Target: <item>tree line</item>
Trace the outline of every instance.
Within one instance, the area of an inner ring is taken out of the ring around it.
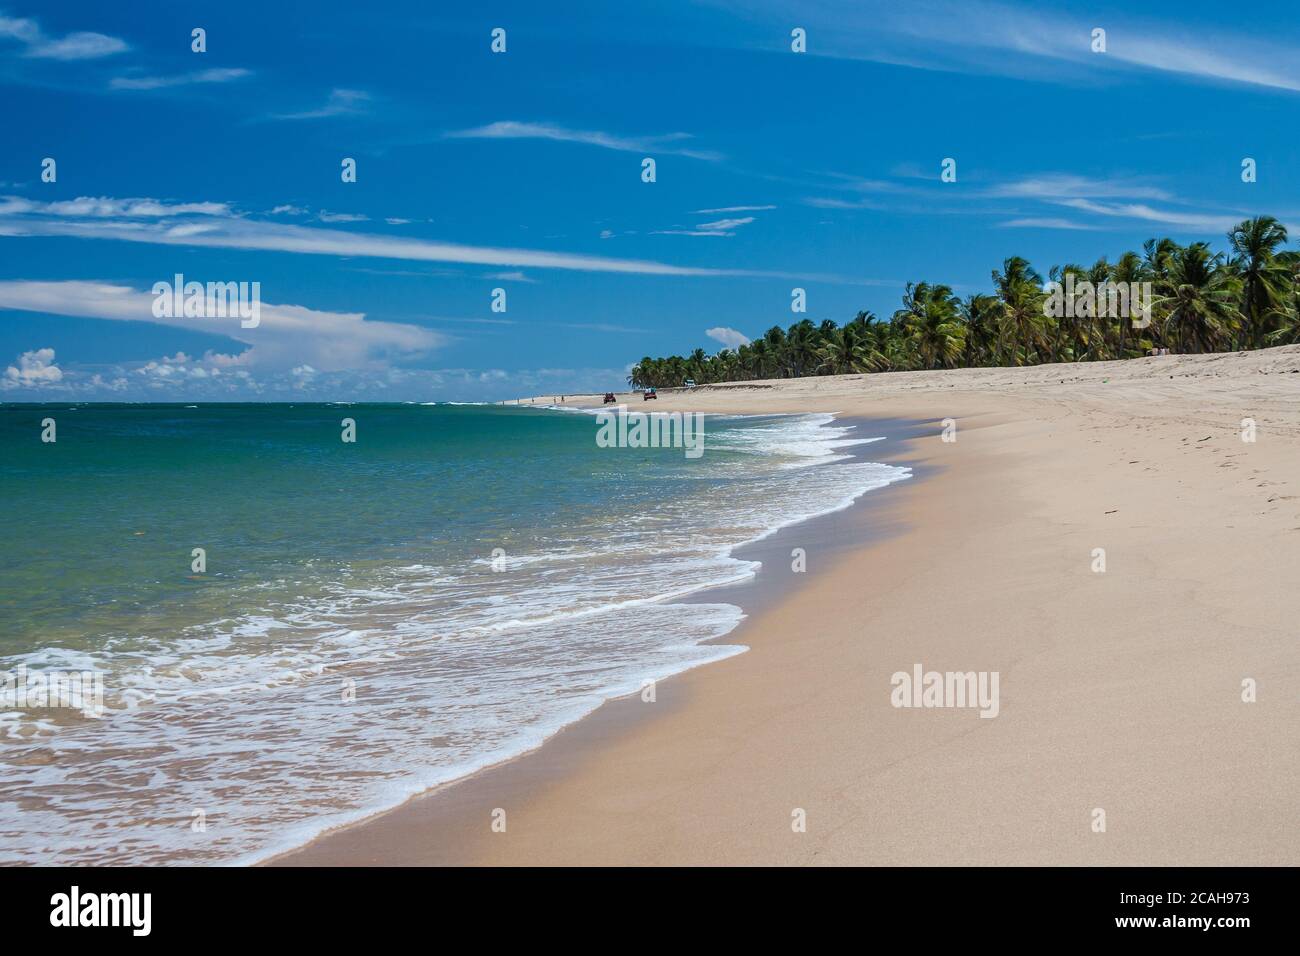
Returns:
[[[807,318],[786,328],[774,325],[760,339],[710,355],[700,348],[686,356],[644,357],[627,378],[632,387],[678,387],[690,378],[701,384],[816,375],[1107,360],[1142,356],[1159,347],[1181,354],[1232,351],[1300,342],[1300,251],[1282,249],[1288,240],[1287,227],[1271,216],[1260,216],[1241,222],[1227,234],[1228,250],[1216,253],[1205,241],[1183,246],[1168,238],[1147,240],[1139,253],[1127,250],[1113,263],[1103,257],[1089,267],[1075,264],[1052,266],[1047,279],[1062,286],[1151,283],[1150,315],[1139,329],[1130,319],[1104,315],[1104,309],[1070,309],[1058,318],[1044,277],[1022,257],[1010,257],[992,275],[992,292],[958,297],[948,285],[908,282],[899,308],[886,321],[864,310],[842,326],[829,319],[817,324]]]

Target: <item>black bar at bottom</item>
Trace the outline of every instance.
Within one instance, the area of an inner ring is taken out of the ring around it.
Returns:
[[[874,938],[881,931],[903,931],[927,942],[1118,938],[1185,942],[1200,939],[1220,945],[1282,934],[1293,922],[1293,870],[1251,868],[1065,868],[580,870],[482,869],[106,869],[0,868],[0,912],[11,939],[77,933],[81,939],[210,943],[242,940],[389,945],[416,931],[474,931],[488,935],[525,933],[536,939],[580,936],[614,945],[630,938],[673,934],[702,921],[712,934],[802,927],[817,934],[848,931]]]

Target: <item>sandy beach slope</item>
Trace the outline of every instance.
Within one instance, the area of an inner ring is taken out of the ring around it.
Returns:
[[[714,387],[662,395],[655,410],[832,412],[924,422],[898,459],[925,467],[925,475],[870,496],[855,510],[893,533],[867,535],[856,550],[822,551],[810,535],[807,574],[778,604],[751,617],[731,637],[752,650],[664,682],[653,704],[635,698],[612,703],[531,754],[353,827],[329,834],[278,862],[301,864],[1300,864],[1300,630],[1294,604],[1300,569],[1300,346],[1246,354],[1149,358],[1125,362],[838,377]],[[891,675],[920,663],[926,670],[999,672],[1000,713],[985,720],[973,709],[902,709],[891,706]],[[956,442],[939,440],[944,418],[956,420]],[[507,811],[506,833],[491,829],[496,808]],[[1242,441],[1243,418],[1256,422],[1255,442]],[[806,833],[791,827],[796,809],[806,813]],[[1257,687],[1255,702],[1242,701],[1247,678]],[[1094,571],[1097,548],[1105,549],[1106,571]],[[1105,832],[1095,832],[1096,809],[1105,812]]]

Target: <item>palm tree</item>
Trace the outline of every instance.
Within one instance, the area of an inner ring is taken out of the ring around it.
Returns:
[[[773,373],[783,378],[785,371],[785,330],[779,326],[773,326],[766,332],[764,337],[770,352],[774,364]]]
[[[671,356],[667,360],[662,370],[661,384],[655,387],[680,387],[685,378],[689,377],[688,370],[688,361],[679,356]]]
[[[1081,326],[1085,333],[1084,352],[1082,358],[1090,360],[1103,360],[1108,357],[1107,345],[1108,333],[1114,319],[1108,315],[1108,304],[1107,291],[1112,275],[1112,268],[1106,258],[1102,256],[1088,271],[1086,277],[1091,284],[1094,292],[1094,304],[1091,317]]]
[[[889,344],[891,340],[890,327],[887,323],[880,322],[874,315],[869,313],[858,313],[863,320],[858,329],[858,336],[863,352],[864,367],[870,371],[886,371],[892,368],[888,354]]]
[[[1276,259],[1286,267],[1291,276],[1287,294],[1279,311],[1280,326],[1267,337],[1268,345],[1295,344],[1300,343],[1300,252],[1288,250],[1277,254]]]
[[[906,284],[902,299],[902,308],[894,313],[894,320],[901,322],[905,322],[909,316],[914,317],[920,317],[924,310],[924,303],[929,298],[931,291],[929,283],[923,281],[918,283],[910,282]]]
[[[1165,281],[1168,276],[1168,265],[1170,258],[1178,252],[1180,248],[1171,238],[1165,237],[1158,240],[1153,238],[1143,243],[1143,267],[1153,281]]]
[[[826,338],[826,343],[819,351],[821,366],[832,374],[850,374],[864,371],[868,367],[866,354],[856,326],[849,323],[842,328],[833,329]]]
[[[738,353],[728,348],[722,348],[710,361],[705,380],[707,382],[717,382],[734,381],[739,377],[738,373],[739,363]]]
[[[816,329],[810,320],[805,319],[791,326],[786,335],[784,354],[792,376],[799,377],[816,367],[819,347]]]
[[[774,374],[777,364],[773,350],[766,338],[761,338],[750,343],[751,369],[754,377],[760,379],[770,378]]]
[[[1086,349],[1086,327],[1077,316],[1078,311],[1075,292],[1066,292],[1069,277],[1073,275],[1075,284],[1087,280],[1088,276],[1083,267],[1073,264],[1053,266],[1049,269],[1049,279],[1062,287],[1062,314],[1058,316],[1045,316],[1046,332],[1051,334],[1054,361],[1079,360]],[[1070,342],[1067,348],[1066,339]]]
[[[1214,254],[1205,242],[1183,247],[1167,237],[1145,241],[1140,252],[1124,252],[1112,267],[1103,256],[1090,268],[1069,264],[1053,267],[1048,274],[1064,286],[1069,277],[1094,284],[1094,309],[1079,316],[1077,292],[1072,317],[1055,321],[1045,311],[1046,296],[1041,277],[1023,257],[1009,257],[993,275],[994,294],[974,294],[959,302],[948,285],[908,282],[900,306],[886,322],[863,310],[842,326],[829,319],[816,324],[806,318],[785,329],[775,325],[759,340],[711,355],[698,348],[688,356],[644,357],[630,371],[628,382],[641,387],[678,386],[687,376],[710,382],[786,376],[985,365],[1019,365],[1050,361],[1126,358],[1153,344],[1174,346],[1188,353],[1236,347],[1300,343],[1300,252],[1280,249],[1288,239],[1285,228],[1272,217],[1262,216],[1241,222],[1228,236],[1231,258]],[[1106,280],[1124,284],[1152,282],[1158,296],[1152,306],[1153,323],[1130,339],[1131,316],[1107,316]]]
[[[1140,284],[1151,280],[1141,257],[1134,251],[1125,251],[1117,261],[1112,272],[1113,282],[1126,285],[1134,283]],[[1115,358],[1125,358],[1125,341],[1127,329],[1133,323],[1133,314],[1126,317],[1120,317],[1116,324],[1116,347],[1114,353]],[[1130,301],[1130,313],[1135,313],[1139,306]]]
[[[892,371],[905,371],[917,368],[919,360],[914,351],[910,338],[902,331],[891,324],[886,330],[883,353],[884,361],[884,367]]]
[[[1227,234],[1233,255],[1228,264],[1241,281],[1241,312],[1246,322],[1241,342],[1248,347],[1257,347],[1275,327],[1279,310],[1292,277],[1286,265],[1276,260],[1277,247],[1287,242],[1287,228],[1271,216],[1259,216],[1241,222]]]
[[[922,368],[953,367],[964,351],[966,330],[959,317],[958,302],[947,286],[931,286],[921,283],[916,288],[917,293],[908,311],[906,326],[909,343]]]
[[[1012,257],[1004,260],[1001,274],[994,270],[992,277],[998,297],[1002,303],[1000,351],[1016,365],[1026,364],[1036,351],[1038,358],[1049,353],[1048,338],[1048,327],[1042,306],[1044,296],[1042,278],[1024,258]]]
[[[705,378],[708,357],[702,348],[698,348],[693,351],[684,364],[683,382],[688,377],[702,382]],[[679,381],[676,385],[682,385]]]
[[[994,296],[983,294],[972,294],[959,304],[958,313],[966,327],[963,363],[967,368],[996,363],[997,357],[998,328],[997,319],[1000,304]]]
[[[1238,305],[1241,283],[1229,270],[1223,267],[1222,255],[1211,254],[1207,243],[1200,242],[1178,250],[1167,260],[1167,277],[1163,283],[1163,294],[1156,300],[1165,313],[1164,327],[1167,340],[1176,342],[1179,351],[1196,353],[1213,351],[1230,343],[1242,320]]]

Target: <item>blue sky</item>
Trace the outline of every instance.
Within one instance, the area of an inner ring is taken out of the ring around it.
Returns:
[[[0,400],[486,400],[617,387],[640,356],[719,348],[792,321],[791,288],[807,289],[809,319],[845,321],[864,308],[887,317],[908,280],[946,281],[962,293],[984,291],[1003,257],[1023,254],[1039,268],[1116,256],[1154,235],[1222,243],[1229,224],[1262,212],[1299,226],[1297,108],[1300,103],[1300,26],[1289,3],[1115,4],[906,2],[400,3],[0,3]],[[244,331],[236,318],[154,318],[150,289],[180,272],[187,280],[260,282],[262,324]],[[357,160],[357,182],[341,182],[342,158]],[[1257,182],[1242,183],[1242,158],[1257,160]],[[957,182],[940,182],[943,159],[957,160]],[[207,52],[191,51],[192,28],[206,29]],[[807,53],[791,51],[793,28],[807,31]],[[1093,27],[1106,29],[1106,53],[1091,51]],[[506,30],[506,53],[491,52],[492,29]],[[642,183],[643,158],[655,158],[657,181]],[[56,159],[57,181],[41,181],[44,158]],[[506,289],[506,312],[491,311],[494,288]]]

